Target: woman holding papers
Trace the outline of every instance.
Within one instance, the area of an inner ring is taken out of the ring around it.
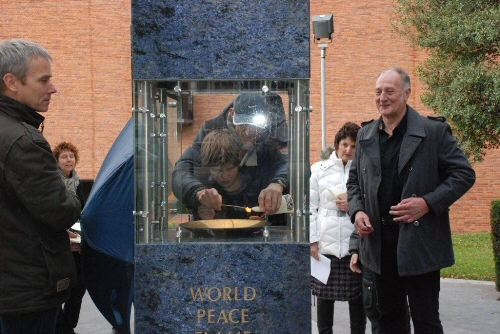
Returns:
[[[311,278],[312,294],[317,297],[317,321],[319,334],[333,333],[334,301],[349,301],[349,310],[351,334],[365,333],[366,319],[362,299],[362,275],[350,270],[349,240],[354,228],[348,215],[349,208],[347,200],[346,187],[350,166],[355,152],[356,138],[359,127],[356,123],[346,122],[336,135],[334,143],[335,151],[330,155],[329,159],[321,161],[318,167],[312,173],[310,180],[310,208],[311,212],[310,227],[310,236],[312,261],[320,261],[320,254],[330,259],[330,272],[326,285],[314,277]]]

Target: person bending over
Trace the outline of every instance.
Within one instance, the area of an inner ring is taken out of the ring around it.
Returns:
[[[277,94],[266,95],[262,93],[242,93],[236,97],[233,104],[216,117],[206,122],[197,135],[191,147],[186,150],[175,166],[172,176],[172,187],[175,195],[187,209],[197,209],[200,205],[218,212],[222,209],[222,199],[204,181],[198,174],[201,166],[200,156],[201,144],[206,136],[212,131],[226,129],[232,133],[235,139],[241,147],[243,157],[238,165],[240,173],[248,179],[247,189],[254,195],[251,202],[257,202],[264,214],[272,215],[280,208],[282,195],[288,191],[288,166],[286,157],[281,150],[287,146],[287,130],[281,98]],[[273,223],[272,219],[280,220],[285,215],[275,215],[270,217],[271,223],[283,224],[282,220]]]

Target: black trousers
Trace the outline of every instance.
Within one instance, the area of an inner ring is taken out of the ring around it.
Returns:
[[[372,334],[378,334],[378,322],[380,314],[377,308],[377,294],[375,288],[374,280],[372,271],[364,267],[362,272],[363,278],[362,282],[363,294],[363,302],[365,310],[366,315],[369,320],[371,325]]]
[[[382,246],[381,275],[373,274],[378,301],[378,310],[380,314],[378,323],[380,334],[398,334],[407,332],[407,311],[409,306],[415,334],[442,334],[443,330],[439,316],[440,271],[438,270],[420,275],[400,277],[398,273],[397,258],[398,229],[390,227],[382,230]]]
[[[317,321],[319,334],[333,334],[334,312],[334,302],[336,301],[322,298],[317,298]],[[366,318],[362,298],[348,302],[349,306],[350,326],[350,334],[364,334],[366,326]]]
[[[378,302],[377,293],[375,288],[374,277],[374,273],[367,268],[363,268],[363,278],[362,282],[363,292],[363,301],[366,315],[369,320],[371,324],[371,328],[372,334],[379,334],[379,323],[380,313],[378,309]],[[405,312],[405,324],[406,330],[401,334],[411,334],[411,330],[409,309],[407,303],[404,308]]]
[[[16,315],[5,315],[0,317],[0,321],[2,328],[2,334],[54,334],[59,308],[57,307],[47,310]]]
[[[70,334],[74,333],[73,329],[76,327],[79,320],[80,311],[83,297],[86,291],[86,286],[84,280],[82,271],[81,254],[78,252],[73,252],[73,256],[77,271],[77,285],[71,289],[69,298],[61,308],[57,321],[56,334]]]

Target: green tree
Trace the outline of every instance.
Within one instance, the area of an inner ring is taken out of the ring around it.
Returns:
[[[427,87],[421,98],[423,103],[437,114],[445,116],[450,122],[462,148],[475,161],[482,161],[487,148],[500,148],[500,0],[397,0],[397,13],[399,17],[394,25],[397,31],[408,38],[413,45],[421,48],[428,53],[428,59],[417,68],[421,80]]]

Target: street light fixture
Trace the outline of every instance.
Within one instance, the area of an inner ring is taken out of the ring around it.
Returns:
[[[332,37],[334,30],[333,15],[330,14],[313,15],[313,27],[314,43],[319,45],[317,46],[321,48],[321,101],[322,123],[322,148],[326,148],[326,78],[325,74],[326,68],[326,49],[332,41]]]

